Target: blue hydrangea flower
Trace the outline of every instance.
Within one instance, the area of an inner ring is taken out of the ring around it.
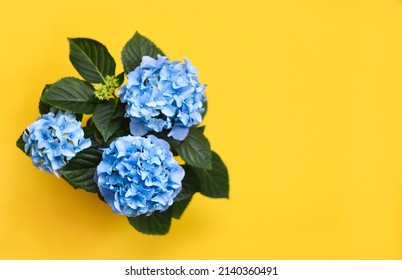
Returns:
[[[73,113],[53,110],[52,111],[40,117],[26,129],[23,135],[23,139],[26,143],[24,148],[26,153],[30,156],[34,165],[39,169],[49,173],[55,173],[57,177],[61,177],[59,171],[72,158],[79,152],[91,146],[91,139],[85,139],[83,130],[81,127],[81,122],[77,121]]]
[[[178,140],[184,140],[188,133],[190,127],[201,123],[204,110],[203,104],[206,100],[205,91],[205,85],[199,83],[196,68],[192,66],[189,60],[185,58],[183,64],[179,61],[169,61],[165,56],[160,56],[156,59],[146,56],[144,56],[140,65],[133,71],[127,74],[128,82],[121,87],[117,93],[123,103],[127,103],[126,108],[126,116],[131,118],[130,126],[131,134],[140,136],[144,135],[149,131],[160,132],[165,129],[170,130],[168,135]]]
[[[152,135],[147,137],[133,136],[132,135],[117,138],[111,143],[110,147],[104,150],[102,160],[98,166],[95,175],[95,179],[102,195],[107,203],[112,206],[114,213],[123,214],[129,217],[134,217],[143,214],[150,215],[155,211],[165,211],[172,204],[175,197],[181,190],[181,182],[184,176],[184,170],[177,162],[174,158],[168,143]]]

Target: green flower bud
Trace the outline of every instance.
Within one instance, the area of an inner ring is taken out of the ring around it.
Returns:
[[[105,84],[94,84],[95,91],[94,92],[95,96],[100,100],[108,100],[112,98],[114,98],[114,94],[115,90],[119,87],[118,79],[116,77],[112,76],[106,76],[105,79]]]

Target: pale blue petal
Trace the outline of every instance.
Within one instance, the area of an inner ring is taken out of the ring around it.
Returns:
[[[136,136],[140,136],[145,135],[148,131],[148,130],[144,124],[139,120],[135,118],[131,118],[130,123],[130,131],[132,135]]]
[[[177,140],[182,141],[186,138],[189,132],[189,128],[184,126],[179,125],[175,125],[171,131],[170,131],[168,135]]]

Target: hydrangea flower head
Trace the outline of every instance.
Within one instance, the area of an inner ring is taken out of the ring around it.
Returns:
[[[119,89],[118,94],[122,102],[126,104],[126,116],[131,118],[130,129],[132,134],[140,136],[144,135],[149,131],[160,132],[165,129],[170,130],[168,135],[178,140],[184,140],[188,133],[190,127],[201,123],[204,110],[203,104],[206,100],[205,91],[205,85],[198,82],[197,69],[193,67],[188,59],[184,58],[184,64],[179,61],[169,61],[165,56],[160,56],[156,59],[146,56],[144,56],[140,65],[133,71],[127,74],[128,82]]]
[[[26,129],[23,135],[23,139],[26,144],[24,148],[26,153],[30,156],[34,165],[39,169],[49,173],[55,173],[57,177],[61,177],[59,171],[72,158],[79,152],[91,146],[91,140],[84,138],[84,132],[79,121],[77,121],[74,113],[52,110],[51,112],[44,114],[40,117]]]
[[[184,170],[177,162],[174,158],[168,143],[152,135],[147,137],[133,136],[132,135],[117,138],[111,143],[110,147],[104,150],[102,160],[98,166],[95,175],[95,180],[99,187],[101,193],[107,203],[112,206],[114,213],[123,214],[129,217],[134,217],[143,214],[150,215],[155,211],[164,211],[172,204],[175,197],[181,190],[181,182],[184,176]]]

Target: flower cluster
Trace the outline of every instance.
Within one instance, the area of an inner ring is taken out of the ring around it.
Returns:
[[[56,114],[55,110],[43,115],[30,125],[23,134],[23,139],[25,143],[25,151],[31,158],[33,163],[36,167],[49,173],[54,173],[60,178],[59,170],[72,158],[79,152],[91,146],[91,140],[84,138],[84,133],[80,122],[76,120],[75,115],[69,112],[58,111]]]
[[[141,136],[150,131],[160,132],[165,129],[170,130],[168,136],[178,140],[184,140],[188,133],[190,127],[201,123],[204,110],[203,104],[206,99],[204,91],[206,87],[198,82],[197,69],[193,67],[188,59],[184,59],[185,63],[183,64],[178,61],[170,61],[164,56],[160,56],[156,59],[146,56],[144,56],[140,65],[133,71],[127,74],[128,82],[119,89],[118,93],[123,103],[127,103],[126,117],[130,117],[131,121],[130,128],[132,134]]]
[[[172,205],[174,197],[181,191],[181,182],[184,176],[184,170],[177,162],[174,158],[169,145],[166,141],[159,139],[150,134],[147,138],[133,135],[116,138],[109,147],[103,151],[102,160],[97,168],[95,178],[101,193],[107,203],[112,206],[114,212],[125,215],[129,217],[134,217],[142,214],[151,215],[155,210],[164,211]]]
[[[118,80],[116,77],[106,75],[105,79],[104,84],[94,84],[94,94],[97,99],[102,100],[108,100],[114,97],[114,93],[116,89],[119,85]]]

